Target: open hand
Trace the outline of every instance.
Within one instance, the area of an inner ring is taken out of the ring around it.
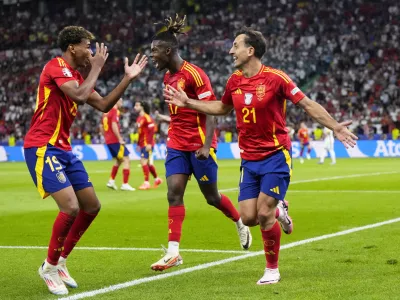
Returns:
[[[104,43],[98,44],[100,43],[96,42],[96,52],[94,56],[89,56],[89,59],[91,67],[97,67],[101,69],[104,65],[109,55],[109,54],[107,51],[107,46],[104,45]]]
[[[178,87],[178,90],[177,90],[171,86],[166,86],[163,91],[164,98],[166,103],[178,106],[179,107],[186,107],[189,100],[186,93],[180,88],[182,87]]]
[[[124,67],[125,71],[125,76],[127,76],[130,80],[134,80],[143,70],[147,64],[148,60],[147,55],[143,55],[140,59],[140,54],[137,54],[132,65],[129,66],[129,61],[127,57],[125,57],[125,63]]]
[[[356,141],[358,137],[349,131],[347,127],[348,126],[352,124],[352,121],[347,121],[340,123],[334,128],[333,129],[334,134],[338,140],[342,142],[347,149],[350,145],[350,147],[354,147],[356,145]]]

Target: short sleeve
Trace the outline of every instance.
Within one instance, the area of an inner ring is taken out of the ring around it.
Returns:
[[[228,80],[221,100],[223,104],[229,105],[233,105],[232,95],[231,91],[232,87],[232,75]]]
[[[50,63],[46,66],[46,70],[45,70],[48,75],[57,85],[59,87],[65,83],[71,81],[71,80],[78,81],[73,75],[71,71],[68,67],[64,66],[58,66],[54,64]]]
[[[216,100],[215,94],[214,93],[209,79],[207,75],[203,72],[199,72],[200,78],[200,80],[195,80],[195,92],[199,100],[204,101],[209,101]],[[195,79],[197,78],[192,78]]]
[[[280,93],[283,97],[285,99],[289,99],[292,103],[296,104],[306,96],[289,77],[288,75],[281,71],[274,71],[273,73],[277,74],[276,78],[276,82],[277,88]]]

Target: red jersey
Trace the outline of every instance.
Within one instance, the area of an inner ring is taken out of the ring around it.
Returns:
[[[206,133],[206,115],[191,109],[185,108],[179,108],[174,105],[169,105],[169,109],[171,120],[168,134],[167,147],[183,151],[196,151],[204,145]],[[164,77],[164,85],[169,85],[175,88],[179,86],[185,91],[189,98],[201,101],[210,101],[216,99],[210,81],[208,77],[202,69],[185,61],[179,71],[173,74],[168,71]],[[217,145],[217,139],[215,133],[210,147],[216,149]]]
[[[40,76],[39,86],[37,94],[36,105],[30,128],[25,137],[24,148],[41,147],[50,144],[58,148],[68,151],[72,150],[68,140],[70,132],[70,128],[76,116],[78,107],[74,101],[62,92],[60,86],[69,81],[74,80],[81,84],[84,80],[78,71],[71,68],[63,58],[58,57],[49,61],[45,66]]]
[[[257,74],[250,78],[245,78],[241,71],[235,71],[228,80],[222,100],[223,104],[233,105],[236,113],[240,152],[243,159],[254,161],[263,159],[269,155],[283,148],[290,150],[291,146],[291,142],[286,127],[286,98],[295,104],[305,97],[305,96],[284,72],[274,69],[262,65],[261,69]]]
[[[112,123],[116,123],[118,127],[118,131],[120,131],[120,124],[119,120],[120,112],[116,107],[113,107],[108,113],[104,113],[102,118],[102,122],[104,131],[104,135],[105,143],[108,144],[113,144],[118,143],[120,142],[118,138],[114,133],[112,129]]]
[[[138,142],[138,146],[143,147],[144,147],[149,144],[153,146],[154,146],[154,133],[155,125],[153,120],[149,115],[145,113],[143,116],[139,116],[136,121],[137,124],[139,137]]]
[[[298,137],[301,143],[304,144],[309,142],[309,138],[308,129],[304,128],[300,128],[298,132]]]

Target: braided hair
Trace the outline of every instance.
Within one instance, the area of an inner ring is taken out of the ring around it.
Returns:
[[[174,20],[172,17],[169,17],[164,20],[164,22],[156,23],[157,24],[162,24],[164,25],[162,29],[154,36],[153,41],[158,40],[166,42],[171,49],[176,49],[180,46],[179,45],[177,37],[178,34],[184,34],[184,30],[186,18],[186,14],[183,18],[180,18],[177,13]]]

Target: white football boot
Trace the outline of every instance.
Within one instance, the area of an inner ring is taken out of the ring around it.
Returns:
[[[279,282],[281,278],[280,277],[279,269],[272,269],[266,268],[263,276],[257,282],[258,285],[274,284]]]
[[[45,260],[41,266],[39,268],[38,272],[40,276],[44,281],[48,288],[51,293],[55,295],[66,295],[68,294],[68,290],[63,282],[60,277],[58,271],[57,266],[52,265],[47,262],[47,260]]]
[[[120,190],[127,191],[135,191],[136,189],[131,186],[127,183],[123,184],[122,183]]]
[[[284,200],[280,200],[278,203],[277,207],[279,211],[279,215],[277,219],[280,224],[283,231],[287,234],[291,234],[293,230],[293,222],[291,218],[288,214],[288,210],[289,206],[288,201]]]
[[[117,186],[115,185],[115,181],[110,179],[107,184],[106,186],[111,189],[116,190],[118,190]]]
[[[78,285],[74,279],[70,275],[66,265],[66,259],[62,257],[60,257],[57,266],[58,273],[62,281],[68,286],[72,288],[77,288],[78,286]]]
[[[163,249],[165,254],[162,258],[155,263],[151,265],[151,269],[155,271],[162,271],[170,268],[176,266],[183,264],[183,260],[179,253],[168,253],[167,249],[163,246],[162,247]]]
[[[244,225],[241,221],[240,219],[236,224],[238,234],[240,242],[242,249],[247,250],[251,247],[252,241],[252,236],[249,227]]]

